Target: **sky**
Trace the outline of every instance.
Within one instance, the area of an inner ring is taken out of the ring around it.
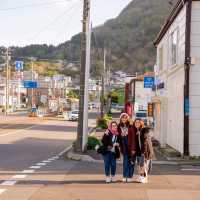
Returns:
[[[0,46],[25,46],[31,44],[50,44],[57,45],[70,39],[74,35],[78,33],[82,30],[81,19],[82,21],[82,14],[83,0],[0,0],[0,22],[1,26],[0,31]],[[117,17],[123,8],[124,8],[133,0],[91,0],[91,20],[94,27],[102,24],[109,19]]]

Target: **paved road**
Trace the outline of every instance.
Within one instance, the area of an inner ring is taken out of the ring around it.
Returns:
[[[30,118],[23,116],[10,116],[1,118],[0,123],[0,171],[18,171],[26,169],[35,164],[41,161],[50,157],[55,156],[67,147],[70,146],[76,137],[77,122],[72,122],[64,121],[60,119],[53,118],[44,120],[36,118]],[[90,116],[90,123],[95,123],[95,119],[93,118],[97,115],[93,112]]]

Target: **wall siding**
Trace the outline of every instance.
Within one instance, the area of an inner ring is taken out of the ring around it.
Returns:
[[[194,156],[200,155],[200,1],[193,1],[192,6],[192,13],[191,34],[191,58],[195,58],[196,62],[195,64],[191,66],[190,79],[190,153],[193,157]]]
[[[167,99],[167,103],[166,110],[161,111],[166,116],[162,118],[166,120],[160,123],[166,126],[162,125],[160,134],[164,136],[164,140],[167,144],[171,146],[183,154],[183,133],[184,105],[183,107],[184,93],[183,89],[184,81],[184,73],[185,51],[185,38],[186,16],[186,7],[184,7],[170,27],[169,29],[159,44],[157,49],[163,46],[163,53],[164,55],[163,60],[164,68],[164,72],[159,75],[159,78],[165,82],[165,92],[163,96]],[[178,28],[179,32],[178,51],[178,62],[176,66],[170,66],[170,59],[169,39],[172,32]],[[157,51],[157,59],[158,57],[158,53]]]

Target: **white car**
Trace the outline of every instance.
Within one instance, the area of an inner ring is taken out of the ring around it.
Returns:
[[[79,113],[79,111],[77,110],[72,110],[74,111],[70,111],[68,114],[68,117],[69,121],[78,121]]]

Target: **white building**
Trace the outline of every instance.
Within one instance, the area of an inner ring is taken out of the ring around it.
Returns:
[[[200,0],[179,0],[173,9],[157,37],[155,43],[156,48],[157,46],[156,82],[157,87],[156,94],[153,100],[155,104],[154,110],[155,114],[155,136],[160,142],[162,146],[168,145],[179,151],[181,154],[193,156],[200,156]]]

